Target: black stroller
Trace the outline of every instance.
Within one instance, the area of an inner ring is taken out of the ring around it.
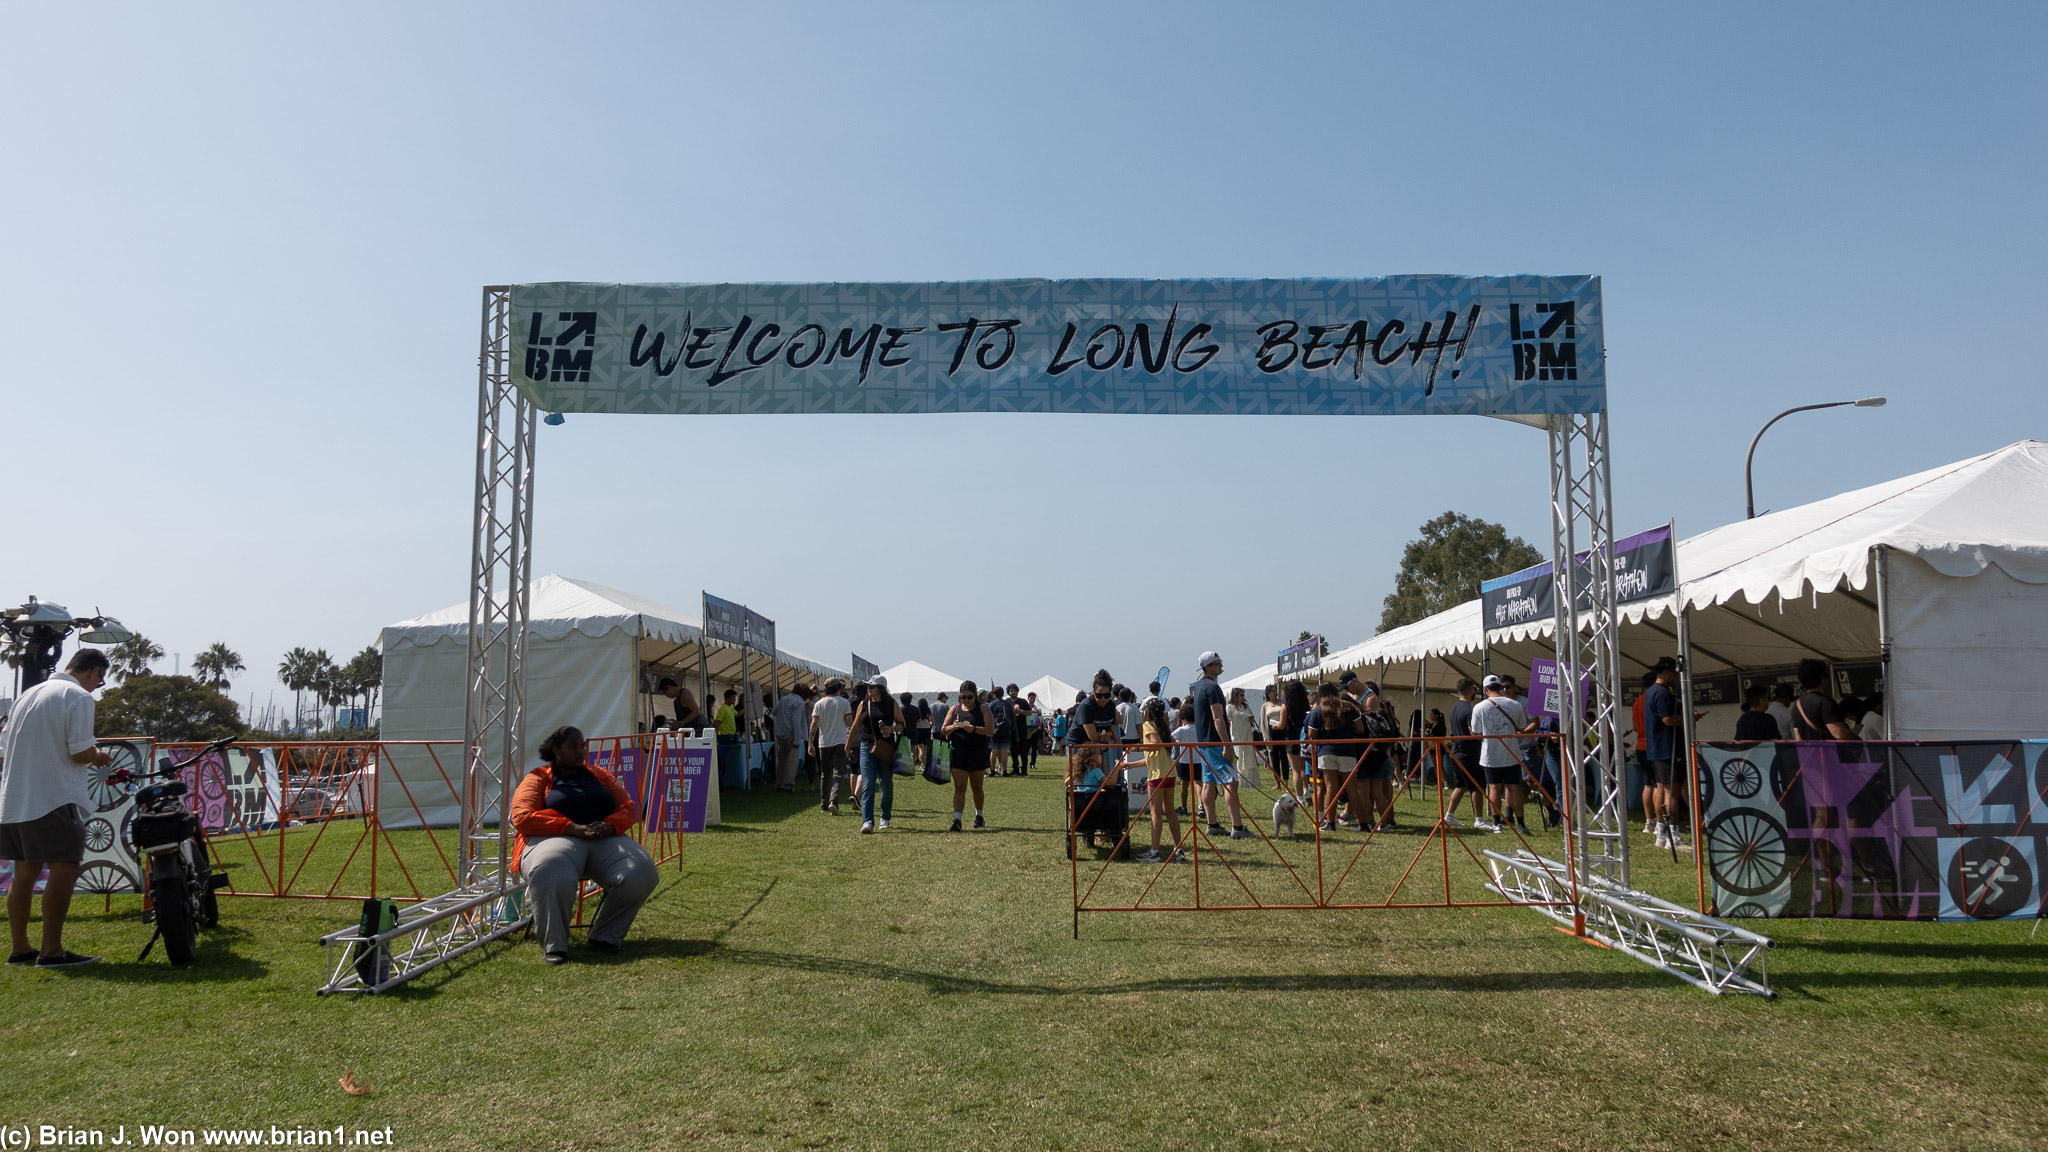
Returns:
[[[1127,787],[1121,781],[1097,786],[1076,786],[1070,789],[1070,826],[1066,838],[1067,857],[1075,858],[1078,844],[1098,833],[1107,834],[1116,846],[1113,859],[1130,860],[1133,854],[1131,839],[1127,834],[1129,825],[1129,799]]]

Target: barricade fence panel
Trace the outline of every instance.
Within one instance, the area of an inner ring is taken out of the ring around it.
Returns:
[[[417,806],[405,803],[405,790],[386,788],[380,807],[378,777],[400,751],[440,768],[450,779],[461,770],[460,741],[370,741],[247,741],[205,755],[170,778],[187,784],[186,804],[199,820],[215,865],[227,873],[228,885],[220,895],[357,900],[372,896],[418,899],[448,887],[454,876],[454,829],[429,830]],[[134,785],[119,783],[115,772],[152,773],[202,750],[203,743],[124,738],[100,741],[112,763],[89,770],[86,854],[78,892],[106,897],[143,892],[143,871],[128,838],[135,812]],[[0,868],[0,887],[10,877]]]
[[[199,818],[215,865],[229,875],[222,896],[352,900],[375,897],[422,901],[457,884],[457,829],[432,819],[404,779],[388,769],[397,755],[437,772],[451,792],[462,763],[460,740],[426,741],[241,742],[207,755],[172,776],[188,785],[187,803]],[[683,833],[703,830],[711,775],[711,750],[686,750],[679,732],[592,738],[588,761],[612,772],[633,797],[640,818],[630,833],[663,865],[679,858]],[[200,751],[200,743],[120,739],[101,741],[113,763],[90,771],[87,851],[78,892],[106,897],[143,893],[142,870],[126,835],[134,812],[133,792],[108,778],[116,771],[150,772]],[[0,861],[0,891],[12,874]]]
[[[1560,776],[1557,734],[1533,733],[1499,741],[1498,767],[1483,766],[1469,739],[1415,736],[1321,741],[1076,745],[1067,747],[1067,849],[1071,862],[1076,934],[1083,912],[1209,911],[1438,908],[1569,904],[1574,891],[1568,870],[1558,864],[1554,895],[1532,900],[1512,884],[1504,891],[1499,870],[1485,850],[1507,848],[1535,856],[1538,843],[1557,854],[1570,797]],[[1475,820],[1457,819],[1452,807],[1473,806]]]
[[[1702,910],[1723,917],[1840,918],[1969,921],[2048,916],[2048,890],[2040,870],[2048,855],[2048,740],[1965,742],[1888,742],[1834,741],[1694,744],[1693,785]]]

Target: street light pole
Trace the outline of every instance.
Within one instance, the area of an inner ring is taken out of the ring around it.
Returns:
[[[1745,458],[1745,478],[1746,518],[1755,518],[1752,468],[1755,451],[1764,433],[1778,421],[1795,413],[1843,406],[1880,407],[1885,405],[1887,398],[1879,396],[1853,400],[1804,405],[1788,409],[1775,416],[1763,426],[1752,440]]]

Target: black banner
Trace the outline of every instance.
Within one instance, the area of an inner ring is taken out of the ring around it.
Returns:
[[[1324,638],[1318,634],[1280,651],[1277,660],[1276,674],[1280,676],[1293,675],[1314,667],[1319,663],[1324,651]]]
[[[709,639],[748,648],[772,658],[776,652],[774,622],[739,604],[711,596],[708,592],[703,594],[703,626],[705,634]]]
[[[1671,529],[1667,525],[1615,542],[1614,569],[1618,605],[1668,595],[1675,591],[1675,560]],[[1555,576],[1550,561],[1482,583],[1481,589],[1483,627],[1490,631],[1553,618],[1555,614]],[[1588,550],[1575,556],[1576,576],[1580,591],[1578,610],[1583,612],[1591,609],[1592,552]]]

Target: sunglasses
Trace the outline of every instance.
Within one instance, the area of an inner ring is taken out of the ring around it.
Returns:
[[[1094,699],[1109,699],[1110,693],[1106,691],[1098,691],[1093,693]]]

